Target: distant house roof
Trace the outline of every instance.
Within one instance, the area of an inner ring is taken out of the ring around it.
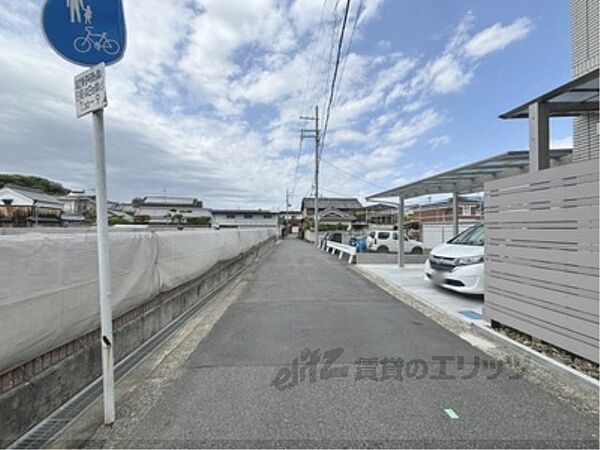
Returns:
[[[86,201],[95,202],[95,195],[89,195],[87,194],[83,191],[71,191],[65,196],[58,197],[58,200],[62,202],[74,200],[81,200]]]
[[[258,210],[246,209],[222,209],[218,210],[213,208],[211,211],[213,215],[218,214],[222,215],[223,214],[250,214],[277,215],[278,213],[266,210],[256,209]]]
[[[364,209],[368,211],[373,211],[377,212],[382,211],[389,211],[393,210],[395,212],[398,208],[399,207],[395,206],[389,204],[379,203],[378,203],[370,205],[364,206]]]
[[[318,199],[319,210],[324,209],[351,210],[362,209],[363,207],[361,203],[355,198],[342,198],[324,197]],[[302,199],[301,208],[302,210],[309,209],[314,209],[314,198],[308,197]]]
[[[202,207],[202,202],[196,198],[188,197],[180,197],[158,196],[145,196],[140,206],[156,206],[160,207],[179,206]]]
[[[162,209],[157,209],[150,207],[141,207],[137,209],[136,209],[134,214],[136,215],[134,216],[148,216],[152,218],[163,218],[167,216],[169,212],[168,210]]]
[[[451,207],[453,201],[452,198],[437,201],[430,203],[424,203],[420,205],[420,209],[434,208],[447,207]],[[458,204],[461,205],[469,204],[478,205],[484,202],[479,198],[471,198],[459,196],[458,199]],[[419,209],[418,205],[413,206],[413,210]]]
[[[16,193],[29,198],[35,202],[39,203],[43,203],[47,204],[54,205],[62,209],[62,203],[55,198],[38,190],[24,187],[6,184],[3,189],[10,189]]]

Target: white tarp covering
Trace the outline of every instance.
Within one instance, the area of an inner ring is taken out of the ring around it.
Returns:
[[[96,234],[78,232],[66,234],[36,234],[0,236],[0,373],[96,329],[99,325],[99,309]],[[232,258],[277,234],[277,229],[254,229],[242,230],[229,230],[110,232],[113,317],[117,316],[150,299],[162,291],[166,291],[203,274],[219,261]]]

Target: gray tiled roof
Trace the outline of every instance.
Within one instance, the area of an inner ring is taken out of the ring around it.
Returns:
[[[62,206],[62,203],[54,197],[37,190],[19,186],[7,185],[3,186],[12,190],[37,202],[47,203],[51,203],[56,204]]]
[[[329,209],[348,210],[362,209],[362,204],[355,198],[340,198],[324,197],[319,199],[319,210],[325,209]],[[314,208],[314,198],[309,197],[302,199],[301,209],[309,208],[310,209]]]
[[[192,206],[197,205],[202,203],[198,199],[190,197],[179,197],[157,196],[146,196],[143,200],[142,206],[162,206],[160,205],[167,206],[171,205],[184,206]]]

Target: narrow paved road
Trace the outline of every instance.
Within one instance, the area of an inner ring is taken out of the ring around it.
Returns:
[[[439,447],[500,446],[521,447],[597,445],[597,416],[576,411],[551,395],[505,369],[498,373],[497,364],[471,345],[390,296],[329,256],[297,240],[284,240],[256,271],[241,297],[233,303],[191,355],[178,379],[170,385],[133,432],[128,446],[184,447],[229,446],[241,447],[272,446],[312,447],[333,446]]]

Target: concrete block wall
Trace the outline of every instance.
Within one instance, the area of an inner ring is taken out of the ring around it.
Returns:
[[[101,375],[100,330],[95,330],[0,375],[0,449],[5,447],[66,402],[82,389]],[[155,297],[114,319],[113,323],[116,361],[120,361],[186,311],[204,301],[224,283],[239,272],[274,243],[276,239],[272,238],[233,259],[219,263],[200,277]]]

